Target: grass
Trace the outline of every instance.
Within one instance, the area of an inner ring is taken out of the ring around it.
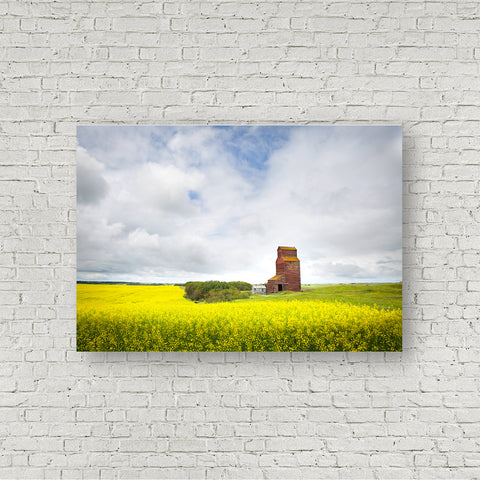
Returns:
[[[341,302],[353,305],[367,305],[380,307],[389,309],[396,308],[402,308],[402,283],[366,284],[320,284],[302,285],[302,292],[281,292],[277,294],[269,295],[254,295],[248,300],[253,301],[283,301],[287,299],[306,300],[313,300],[335,302]]]

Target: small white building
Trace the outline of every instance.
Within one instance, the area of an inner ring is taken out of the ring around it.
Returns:
[[[266,294],[266,285],[253,285],[252,288],[252,294]]]

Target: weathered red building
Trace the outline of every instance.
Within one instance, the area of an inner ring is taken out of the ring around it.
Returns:
[[[281,291],[301,291],[300,262],[297,256],[297,249],[293,247],[278,247],[277,250],[276,271],[276,275],[269,279],[266,285],[266,293],[277,293]]]

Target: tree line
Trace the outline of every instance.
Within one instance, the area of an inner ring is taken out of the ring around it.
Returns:
[[[185,297],[196,302],[203,301],[209,303],[223,302],[230,301],[237,299],[248,298],[251,292],[252,285],[250,283],[239,281],[226,282],[213,280],[214,281],[206,281],[202,282],[198,281],[187,282],[184,286],[185,290]]]

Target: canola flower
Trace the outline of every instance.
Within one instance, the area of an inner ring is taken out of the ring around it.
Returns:
[[[77,350],[82,351],[397,351],[401,350],[402,328],[402,309],[385,309],[364,305],[353,305],[337,302],[325,302],[313,299],[270,302],[249,301],[211,304],[196,304],[184,298],[183,288],[171,286],[94,285],[79,284],[77,290]]]

